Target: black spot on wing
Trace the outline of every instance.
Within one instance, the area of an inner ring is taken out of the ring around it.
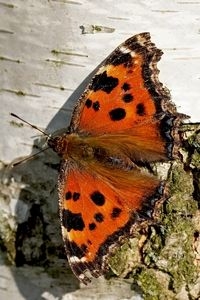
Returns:
[[[114,207],[111,214],[111,218],[114,219],[120,216],[120,215],[122,211],[120,208],[116,207]]]
[[[105,202],[105,198],[103,194],[98,191],[94,191],[90,196],[91,199],[94,203],[95,204],[98,206],[103,206]]]
[[[76,192],[74,192],[73,195],[73,200],[76,201],[80,198],[80,193]]]
[[[103,214],[101,213],[97,213],[94,215],[94,219],[98,222],[100,223],[103,222],[104,218]]]
[[[126,114],[126,113],[125,109],[121,108],[117,108],[112,110],[109,112],[110,117],[112,121],[119,121],[125,118]]]
[[[73,195],[71,191],[67,191],[69,192],[66,192],[65,196],[65,200],[69,200],[74,199],[72,200],[77,201],[80,197],[80,193],[76,192],[73,193]]]
[[[145,107],[143,103],[139,103],[138,105],[137,103],[136,109],[136,113],[140,116],[144,116],[145,114]]]
[[[81,213],[74,213],[69,210],[63,209],[62,214],[62,224],[67,230],[68,231],[74,230],[81,231],[83,230],[85,226]]]
[[[92,106],[92,101],[88,98],[85,103],[85,105],[88,109],[89,108]]]
[[[94,223],[90,223],[89,226],[89,230],[91,231],[95,230],[96,226],[96,224]]]
[[[94,110],[94,111],[98,111],[100,109],[100,105],[99,101],[95,101],[92,106]]]
[[[128,94],[124,94],[122,98],[125,103],[128,103],[133,101],[133,95],[129,93]]]
[[[107,72],[105,70],[103,73],[96,75],[93,79],[91,84],[89,88],[96,92],[96,91],[101,90],[109,94],[118,84],[119,81],[118,78],[113,77],[111,76],[107,76]]]
[[[70,200],[72,198],[72,194],[71,191],[67,191],[69,192],[66,192],[65,197],[66,200]]]
[[[130,84],[125,82],[122,86],[121,88],[126,92],[127,91],[131,89],[131,88]]]

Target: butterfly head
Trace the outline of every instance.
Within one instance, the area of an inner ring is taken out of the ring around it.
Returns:
[[[62,136],[50,137],[48,140],[48,146],[54,150],[58,155],[63,156],[63,153],[67,153],[68,139],[64,137],[66,136],[64,135],[60,135]]]

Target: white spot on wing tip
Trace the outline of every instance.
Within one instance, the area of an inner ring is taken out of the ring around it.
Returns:
[[[79,277],[80,280],[84,280],[85,279],[85,275],[84,274],[80,274]]]
[[[81,261],[78,257],[74,256],[72,256],[68,258],[69,262],[72,263],[77,263]]]
[[[86,257],[83,257],[79,259],[77,256],[72,256],[68,258],[69,262],[73,264],[82,262],[82,263],[86,262],[87,258],[86,260]]]
[[[130,53],[131,50],[128,48],[122,45],[122,47],[121,45],[119,49],[122,53],[127,54],[125,53]]]
[[[125,46],[121,46],[119,49],[123,54],[127,54],[128,53],[133,57],[137,56],[136,55],[136,53],[135,52],[130,50],[129,48]]]

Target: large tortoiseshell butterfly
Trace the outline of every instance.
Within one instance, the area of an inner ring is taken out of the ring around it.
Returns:
[[[80,281],[86,283],[90,280],[90,276],[98,277],[105,272],[107,258],[111,250],[121,237],[129,235],[134,223],[143,220],[142,216],[151,217],[155,202],[163,196],[164,183],[152,175],[142,172],[141,165],[148,163],[173,159],[176,155],[178,143],[177,131],[183,116],[177,113],[174,105],[170,100],[170,95],[167,89],[159,82],[157,65],[162,53],[150,40],[150,33],[142,33],[132,37],[119,46],[104,62],[78,101],[74,111],[69,130],[63,135],[50,138],[48,142],[49,146],[63,158],[58,184],[59,188],[59,199],[62,234],[70,266]]]

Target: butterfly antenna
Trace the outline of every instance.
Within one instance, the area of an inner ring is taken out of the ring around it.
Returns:
[[[10,115],[18,119],[27,124],[33,128],[40,132],[44,135],[51,139],[50,135],[49,135],[45,132],[36,126],[32,124],[25,120],[13,113],[10,113]]]
[[[18,119],[27,124],[33,128],[40,132],[44,135],[48,137],[50,140],[51,138],[52,137],[45,132],[36,126],[23,119],[17,115],[13,113],[10,113],[10,115]],[[29,159],[33,159],[35,157],[39,154],[45,151],[51,147],[46,147],[46,148],[41,150],[36,153],[21,160],[17,162],[12,164],[12,167],[14,167],[24,162],[24,161],[28,161]]]
[[[46,147],[48,148],[43,149],[40,151],[39,151],[36,153],[27,157],[26,157],[23,159],[17,162],[12,164],[12,167],[14,167],[18,165],[19,165],[25,161],[27,161],[34,158],[34,157],[39,156],[37,155],[47,150],[48,149],[50,149],[50,147]]]

